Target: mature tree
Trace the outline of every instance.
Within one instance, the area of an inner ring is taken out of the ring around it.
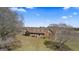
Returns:
[[[52,35],[50,36],[51,38],[54,42],[58,42],[58,44],[56,46],[57,48],[62,49],[62,47],[64,44],[64,42],[65,44],[68,40],[73,39],[77,37],[79,36],[74,34],[77,34],[72,27],[65,24],[55,24],[53,25],[48,26],[48,28]]]
[[[4,47],[11,44],[13,41],[14,43],[15,37],[16,34],[21,32],[23,24],[21,20],[19,20],[19,18],[17,14],[16,13],[16,12],[11,11],[10,8],[4,7],[2,8],[1,6],[0,11],[0,48],[3,47]]]

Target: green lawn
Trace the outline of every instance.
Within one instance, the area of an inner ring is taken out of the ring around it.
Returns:
[[[28,37],[21,35],[17,35],[17,39],[19,39],[22,43],[22,47],[15,50],[20,51],[52,51],[44,45],[44,41],[48,39],[38,38],[32,37]]]

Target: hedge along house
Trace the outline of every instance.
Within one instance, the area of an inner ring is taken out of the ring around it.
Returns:
[[[26,34],[26,36],[39,37],[49,37],[50,33],[50,32],[47,28],[43,27],[25,27],[24,30],[24,34]]]

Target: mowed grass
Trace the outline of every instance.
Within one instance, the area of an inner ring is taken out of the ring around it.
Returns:
[[[44,44],[44,41],[48,39],[39,38],[33,37],[29,37],[21,35],[18,35],[16,36],[18,40],[19,39],[22,43],[22,46],[21,47],[16,49],[16,51],[51,51],[49,47],[48,49]]]
[[[70,39],[67,43],[66,41],[66,45],[70,47],[73,51],[79,51],[79,39],[72,39],[71,41]]]

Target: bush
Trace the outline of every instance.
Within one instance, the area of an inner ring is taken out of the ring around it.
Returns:
[[[15,50],[17,48],[21,47],[21,42],[18,40],[16,40],[10,44],[4,47],[7,48],[9,50]]]
[[[62,47],[61,47],[59,42],[47,41],[47,40],[43,43],[47,46],[46,47],[56,51],[66,51],[71,50],[69,51],[73,50],[67,46],[68,45],[62,44]]]
[[[26,31],[24,35],[26,36],[30,36],[30,32]]]
[[[11,38],[7,38],[7,40],[1,41],[0,42],[0,49],[4,49],[2,50],[6,49],[9,50],[13,50],[17,48],[21,47],[21,41],[20,41],[16,39]],[[12,40],[11,41],[11,39],[12,39]]]

